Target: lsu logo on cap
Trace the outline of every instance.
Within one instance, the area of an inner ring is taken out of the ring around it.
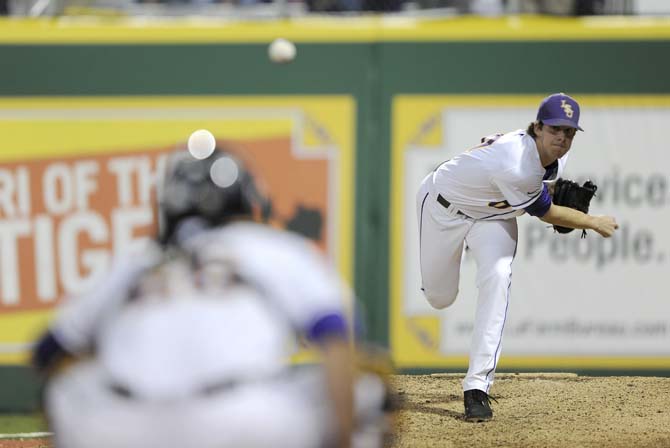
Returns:
[[[575,128],[579,130],[584,130],[578,124],[580,113],[580,108],[578,103],[574,99],[563,93],[557,93],[546,97],[541,103],[537,115],[537,120],[542,122],[551,126],[567,126]]]
[[[565,99],[564,98],[561,102],[561,106],[560,106],[563,110],[567,118],[572,118],[574,112],[571,104],[567,103]]]

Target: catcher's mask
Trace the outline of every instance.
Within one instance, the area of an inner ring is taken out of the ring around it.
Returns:
[[[195,159],[187,150],[180,150],[168,156],[165,168],[164,177],[158,187],[158,203],[159,241],[163,244],[176,244],[197,231],[223,225],[236,218],[267,221],[271,210],[271,203],[259,190],[251,174],[241,160],[229,152],[217,148],[211,155],[203,159]]]

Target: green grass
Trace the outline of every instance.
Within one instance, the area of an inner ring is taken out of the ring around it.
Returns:
[[[28,433],[33,432],[41,432],[48,431],[46,423],[41,414],[0,414],[0,434]]]

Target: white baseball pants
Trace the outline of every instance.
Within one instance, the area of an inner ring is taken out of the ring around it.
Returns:
[[[218,448],[263,448],[278,446],[312,448],[321,445],[327,430],[324,418],[324,409],[314,406],[315,402],[300,384],[303,379],[251,383],[210,395],[164,402],[147,402],[118,395],[111,390],[107,376],[95,360],[79,363],[51,380],[46,390],[46,409],[56,448],[183,448],[187,447]]]
[[[477,270],[476,282],[478,294],[469,359],[469,369],[463,381],[463,390],[479,389],[488,392],[493,383],[495,370],[500,356],[503,332],[509,303],[513,259],[516,251],[518,232],[516,219],[482,221],[469,218],[461,214],[452,206],[446,208],[437,201],[437,196],[432,188],[432,174],[425,178],[417,195],[417,208],[420,244],[420,268],[424,295],[434,308],[441,309],[448,307],[455,301],[458,293],[461,262],[463,250],[466,245],[476,262]]]

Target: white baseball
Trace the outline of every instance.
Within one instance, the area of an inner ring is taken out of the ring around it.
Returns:
[[[268,48],[268,53],[270,60],[276,63],[286,63],[291,62],[295,58],[296,54],[296,47],[294,43],[286,39],[282,38],[277,38],[272,42]]]
[[[216,141],[213,135],[210,131],[203,129],[194,131],[189,137],[187,144],[188,150],[191,155],[197,159],[205,159],[213,153],[216,145]]]

